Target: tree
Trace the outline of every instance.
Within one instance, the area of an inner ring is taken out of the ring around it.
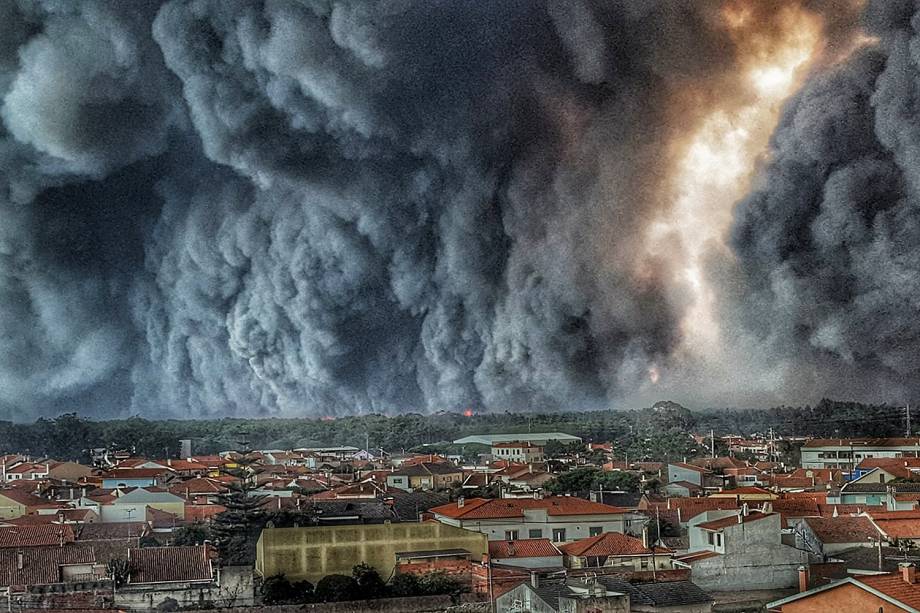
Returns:
[[[266,578],[263,582],[261,588],[263,603],[268,605],[283,604],[301,604],[312,601],[314,593],[314,586],[307,581],[290,582],[284,574],[278,574]]]
[[[158,612],[175,612],[180,610],[179,602],[175,598],[167,597],[157,605],[155,610]]]
[[[435,595],[448,594],[455,595],[466,591],[466,586],[443,571],[435,571],[426,573],[419,578],[419,590],[421,594],[428,595]]]
[[[421,591],[418,576],[412,573],[401,573],[395,575],[391,581],[389,587],[392,595],[398,597],[408,597],[420,595]]]
[[[111,577],[115,587],[120,587],[126,583],[130,574],[130,568],[126,559],[119,558],[111,558],[106,566],[108,575]]]
[[[316,585],[314,592],[315,599],[319,602],[337,602],[355,600],[360,597],[360,589],[356,580],[352,577],[344,575],[334,574],[323,577]]]
[[[192,546],[202,544],[211,538],[209,529],[204,524],[196,523],[180,527],[173,531],[171,539],[171,544],[175,546]]]
[[[611,491],[638,492],[640,484],[640,477],[633,473],[624,471],[611,471],[607,472],[602,472],[596,476],[592,484],[592,489],[601,489]]]
[[[227,509],[214,517],[211,531],[216,539],[223,563],[230,565],[245,565],[253,563],[255,558],[255,545],[259,534],[265,523],[265,514],[261,506],[266,496],[253,494],[254,486],[251,480],[255,471],[252,468],[253,461],[243,452],[237,462],[237,468],[221,470],[237,479],[229,484],[228,491],[218,495],[218,502]]]
[[[384,594],[386,587],[378,572],[374,567],[363,562],[353,567],[352,575],[358,586],[361,599],[374,599],[379,598]]]

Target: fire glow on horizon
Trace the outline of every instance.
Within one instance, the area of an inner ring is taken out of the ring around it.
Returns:
[[[650,225],[648,237],[649,253],[654,256],[677,252],[674,268],[675,281],[689,293],[685,298],[688,305],[681,327],[683,351],[691,356],[719,351],[719,329],[715,314],[714,295],[705,278],[704,261],[707,251],[717,248],[728,255],[725,238],[731,222],[734,204],[747,192],[759,157],[765,152],[771,134],[777,123],[782,104],[795,91],[815,59],[821,36],[819,21],[813,16],[799,9],[789,8],[783,20],[790,26],[783,33],[780,40],[753,46],[751,64],[745,68],[747,95],[725,107],[713,109],[686,141],[674,175],[670,206]],[[724,10],[723,16],[732,33],[740,37],[748,35],[748,15],[742,10]],[[655,384],[661,375],[657,365],[649,368],[649,380]]]

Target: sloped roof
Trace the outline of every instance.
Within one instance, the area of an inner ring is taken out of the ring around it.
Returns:
[[[190,581],[210,581],[212,577],[211,561],[207,545],[200,546],[166,547],[149,547],[129,550],[129,565],[131,569],[129,583],[133,584]]]
[[[554,557],[561,556],[562,552],[548,539],[544,538],[538,539],[523,539],[512,541],[489,541],[489,556],[496,559],[517,558],[546,557]]]
[[[40,506],[52,504],[49,500],[39,497],[27,492],[17,489],[4,489],[0,491],[0,495],[9,499],[21,505],[28,506]]]
[[[0,528],[0,548],[11,548],[58,545],[62,542],[69,543],[74,541],[74,532],[72,526],[68,524],[44,524],[42,525],[18,526],[6,528]]]
[[[753,512],[746,515],[735,515],[703,523],[697,525],[697,527],[707,530],[713,531],[717,531],[733,525],[748,523],[776,515],[771,513],[761,513]]]
[[[524,510],[543,509],[550,515],[556,516],[573,515],[603,515],[628,513],[627,509],[602,504],[575,497],[555,496],[542,499],[469,499],[461,506],[456,502],[429,509],[433,513],[457,519],[479,519],[523,517]]]
[[[868,542],[870,537],[878,540],[879,532],[867,517],[839,516],[841,517],[807,517],[803,519],[822,543],[857,543]]]
[[[116,502],[128,504],[133,503],[184,503],[184,499],[181,497],[164,490],[160,491],[156,491],[149,488],[137,488],[119,497]]]
[[[607,532],[596,536],[583,539],[570,543],[565,544],[561,546],[562,551],[568,555],[589,557],[602,556],[618,556],[651,555],[652,551],[644,545],[640,539],[619,533]],[[671,550],[656,546],[655,553],[664,554],[671,553]]]
[[[22,549],[23,561],[22,569],[18,568],[17,555],[19,550],[13,549],[6,549],[0,550],[0,586],[6,587],[11,584],[15,586],[32,586],[53,584],[61,581],[60,566],[71,564],[91,564],[95,562],[95,554],[91,547],[79,545],[70,545],[61,547],[56,546],[31,547]]]
[[[686,463],[680,462],[671,462],[668,466],[675,466],[684,469],[689,470],[703,474],[710,473],[711,471],[705,468]]]
[[[148,524],[145,522],[98,522],[94,523],[83,524],[79,527],[76,534],[76,541],[93,540],[118,540],[130,537],[138,537],[144,535],[148,530]]]
[[[631,605],[648,605],[658,607],[678,607],[705,603],[715,601],[712,597],[698,586],[690,581],[670,581],[646,583],[632,583],[615,578],[599,577],[598,579],[608,590],[629,594]]]

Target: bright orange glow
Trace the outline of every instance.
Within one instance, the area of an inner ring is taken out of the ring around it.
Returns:
[[[704,257],[710,249],[726,249],[724,239],[731,222],[733,205],[748,191],[752,174],[759,156],[766,150],[770,135],[776,124],[782,102],[794,92],[809,66],[821,38],[819,23],[815,16],[791,7],[781,21],[789,26],[776,36],[781,40],[767,40],[755,32],[749,50],[749,59],[743,73],[745,94],[729,100],[724,107],[713,109],[683,145],[683,153],[674,172],[670,207],[649,227],[648,242],[650,255],[670,259],[676,279],[689,295],[683,297],[689,305],[682,323],[683,342],[687,351],[697,355],[718,349],[719,330],[714,313],[714,297],[704,275]],[[723,18],[733,35],[737,30],[738,44],[744,50],[752,33],[747,30],[757,26],[746,6],[723,11]],[[658,379],[657,367],[654,375],[649,371],[653,383]]]
[[[473,415],[473,413],[472,409],[466,409],[463,413],[464,416],[467,417],[472,417]]]

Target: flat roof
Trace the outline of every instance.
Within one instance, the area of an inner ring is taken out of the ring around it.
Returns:
[[[442,550],[434,550],[403,552],[398,552],[395,554],[397,559],[416,558],[432,558],[443,557],[466,556],[472,556],[471,552],[465,549],[444,549]]]
[[[491,445],[495,443],[512,442],[545,442],[549,441],[576,442],[582,442],[581,437],[559,432],[546,432],[544,433],[489,434],[472,435],[453,441],[454,444],[471,444],[476,443],[486,445]]]

